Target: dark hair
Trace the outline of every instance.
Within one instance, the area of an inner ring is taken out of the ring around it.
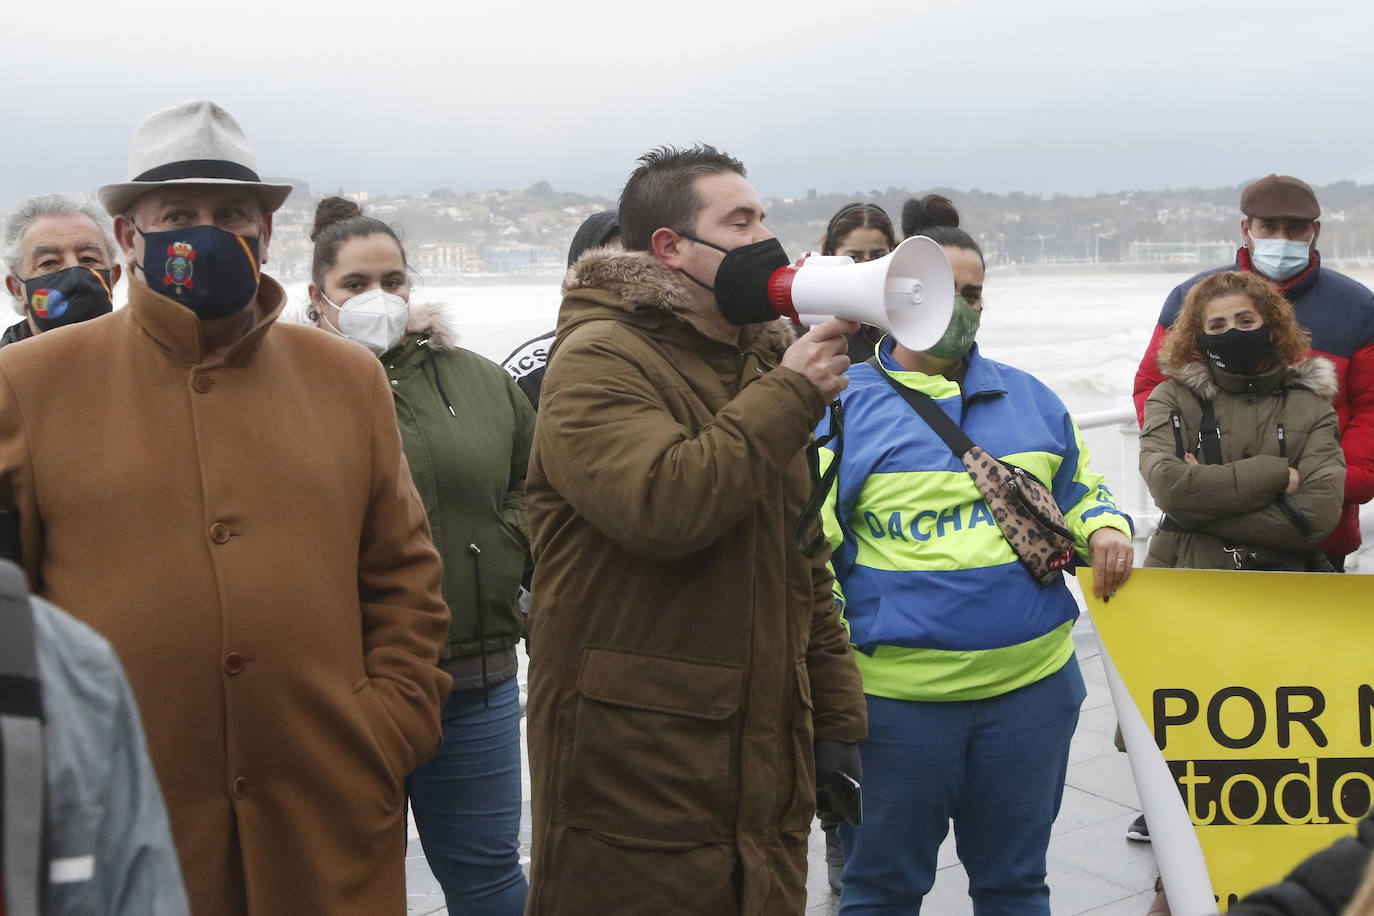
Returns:
[[[904,202],[901,221],[904,238],[920,235],[928,237],[942,246],[974,251],[980,257],[980,263],[984,262],[984,256],[979,245],[967,232],[959,227],[960,219],[958,211],[948,198],[937,194],[929,194],[920,199],[912,198]]]
[[[620,231],[618,215],[614,209],[595,213],[585,219],[576,231],[570,245],[567,262],[570,268],[582,254],[591,249],[600,247],[609,243]]]
[[[709,145],[698,144],[686,149],[664,146],[654,149],[639,158],[640,165],[631,175],[620,195],[619,218],[623,247],[628,250],[647,251],[651,248],[651,237],[657,229],[665,227],[681,232],[694,230],[697,215],[705,205],[693,186],[698,177],[729,172],[745,176],[746,172],[742,162]]]
[[[338,251],[343,242],[356,238],[382,234],[390,237],[396,242],[404,263],[409,267],[404,247],[396,233],[389,225],[375,218],[364,216],[357,203],[341,197],[327,197],[318,204],[310,239],[315,244],[311,271],[312,281],[318,286],[322,286],[324,273],[335,265]]]
[[[835,213],[828,224],[822,243],[822,255],[834,255],[839,242],[856,229],[871,228],[879,230],[884,236],[890,248],[895,248],[897,243],[892,223],[885,211],[877,205],[863,202],[848,203]]]

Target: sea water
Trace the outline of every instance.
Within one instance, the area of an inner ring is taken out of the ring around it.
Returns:
[[[1188,273],[1118,273],[1038,275],[995,273],[987,278],[979,340],[983,354],[1033,373],[1058,394],[1072,413],[1081,414],[1129,405],[1133,377],[1168,292]],[[450,309],[462,346],[498,362],[527,340],[554,328],[561,296],[556,280],[548,283],[422,287],[412,293],[412,301],[442,302]],[[1145,498],[1134,469],[1134,445],[1113,425],[1083,431],[1096,469],[1107,477],[1109,486],[1137,502]],[[306,300],[305,283],[287,287],[298,315]]]
[[[994,271],[987,277],[979,345],[983,354],[1031,373],[1048,385],[1075,416],[1131,406],[1133,378],[1169,291],[1192,274],[1192,270],[1175,273],[1019,273]],[[443,303],[450,309],[461,345],[499,363],[520,344],[554,328],[561,297],[557,280],[542,283],[419,287],[411,300]],[[1153,510],[1136,469],[1135,426],[1129,422],[1107,424],[1082,430],[1096,472],[1102,473],[1126,510],[1142,514]],[[288,284],[292,315],[299,320],[307,300],[305,283]],[[1365,511],[1365,545],[1374,545],[1374,511]],[[1374,287],[1374,270],[1351,270],[1348,274]],[[1370,546],[1360,566],[1374,573],[1374,548]]]
[[[1021,368],[1044,380],[1074,412],[1098,411],[1128,403],[1133,376],[1168,291],[1188,274],[1095,274],[1042,276],[993,275],[988,279],[979,341],[983,354]],[[556,280],[547,284],[446,286],[424,287],[413,292],[412,301],[441,302],[450,308],[462,345],[497,362],[526,340],[554,328],[561,296]],[[303,309],[306,298],[304,283],[287,286],[295,310]]]

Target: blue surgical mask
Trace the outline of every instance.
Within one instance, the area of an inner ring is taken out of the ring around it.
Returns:
[[[255,237],[234,234],[210,225],[200,225],[184,229],[148,232],[139,231],[145,239],[143,272],[145,281],[151,289],[187,307],[202,319],[222,318],[236,313],[253,301],[259,288],[260,265],[259,240]]]
[[[1301,272],[1309,263],[1311,256],[1311,242],[1282,239],[1261,239],[1252,237],[1252,246],[1251,257],[1253,265],[1259,273],[1272,280],[1281,282],[1290,278]]]

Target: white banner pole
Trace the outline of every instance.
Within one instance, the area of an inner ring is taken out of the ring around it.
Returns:
[[[1100,655],[1127,751],[1135,783],[1145,816],[1155,857],[1165,888],[1171,911],[1176,916],[1209,916],[1218,912],[1209,875],[1199,841],[1174,779],[1150,731],[1117,671],[1098,633]]]

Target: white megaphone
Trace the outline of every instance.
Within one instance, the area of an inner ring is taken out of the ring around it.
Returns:
[[[772,274],[768,287],[770,301],[775,311],[807,327],[835,317],[872,325],[891,333],[902,346],[920,352],[938,343],[952,318],[955,293],[952,269],[940,245],[928,237],[914,236],[903,241],[885,257],[857,264],[848,256],[807,255],[798,265],[781,268]]]

